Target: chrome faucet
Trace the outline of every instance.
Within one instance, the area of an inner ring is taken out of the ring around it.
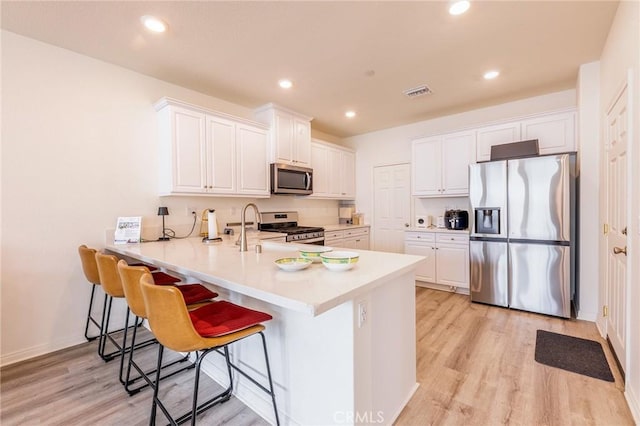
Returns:
[[[241,232],[239,237],[240,245],[240,252],[248,251],[248,247],[246,235],[246,211],[249,206],[253,207],[255,215],[255,222],[260,224],[260,213],[257,206],[253,203],[249,203],[242,209],[241,218]]]

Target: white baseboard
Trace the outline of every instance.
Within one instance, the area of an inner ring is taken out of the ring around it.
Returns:
[[[638,397],[630,386],[626,386],[625,394],[625,398],[632,414],[634,421],[636,425],[640,425],[640,401]]]
[[[401,408],[395,413],[390,417],[392,418],[384,418],[385,424],[392,425],[393,425],[400,415],[402,411],[406,406],[414,395],[417,390],[420,386],[420,384],[416,383],[412,388],[407,396],[401,405]]]
[[[469,289],[467,288],[453,286],[437,284],[424,281],[416,280],[416,286],[420,287],[449,292],[461,294],[465,295],[469,295]]]
[[[83,336],[82,338],[75,337],[70,337],[59,341],[49,342],[6,354],[0,355],[0,367],[3,367],[22,361],[39,356],[47,354],[86,342]]]
[[[233,395],[245,405],[261,417],[272,424],[276,424],[273,411],[273,406],[270,397],[248,380],[232,369],[233,374],[234,384]],[[222,357],[216,354],[211,354],[202,362],[202,372],[224,387],[228,386],[228,375],[224,361]],[[283,413],[282,410],[278,410],[279,419],[281,424],[286,425],[297,425],[297,423]],[[236,363],[233,359],[233,354],[231,354],[232,361]],[[278,393],[276,389],[276,397]],[[266,383],[261,384],[266,385]]]
[[[591,311],[579,310],[579,311],[577,315],[577,319],[582,320],[593,322],[596,322],[598,317],[598,312],[596,311]]]

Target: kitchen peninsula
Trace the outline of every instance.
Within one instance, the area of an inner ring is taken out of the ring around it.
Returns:
[[[158,266],[189,280],[203,282],[232,302],[270,313],[274,319],[266,324],[266,336],[281,422],[285,424],[321,425],[366,423],[391,424],[416,390],[415,303],[415,268],[423,258],[418,256],[359,250],[360,258],[353,270],[333,273],[317,262],[303,271],[287,272],[278,269],[274,262],[277,258],[297,256],[297,245],[263,242],[261,254],[250,245],[248,252],[240,252],[233,237],[225,235],[222,243],[205,244],[196,238],[149,243],[108,246],[109,251]],[[249,366],[264,377],[264,363],[258,341],[250,338],[235,345],[231,350],[235,362]],[[235,395],[267,420],[273,421],[270,402],[250,384],[238,377]],[[223,383],[224,374],[222,359],[215,359],[204,368],[208,375]]]

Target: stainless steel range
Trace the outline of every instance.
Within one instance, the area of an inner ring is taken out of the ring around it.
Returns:
[[[298,212],[264,212],[260,214],[262,222],[258,224],[259,231],[287,233],[286,241],[308,244],[320,245],[324,245],[324,229],[321,227],[316,227],[298,226]]]

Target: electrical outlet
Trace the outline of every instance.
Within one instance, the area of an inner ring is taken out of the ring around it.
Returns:
[[[185,214],[188,216],[192,216],[193,214],[197,215],[198,213],[198,209],[194,207],[188,206],[185,209]]]
[[[362,301],[358,302],[358,328],[360,328],[366,323],[367,319],[367,306],[366,301]]]

